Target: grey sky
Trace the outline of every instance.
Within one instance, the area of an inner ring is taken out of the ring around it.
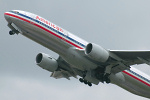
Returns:
[[[90,0],[25,0],[0,0],[0,27],[1,31],[0,42],[0,100],[42,100],[79,100],[83,99],[90,100],[111,100],[125,100],[129,99],[140,100],[148,100],[148,99],[136,96],[124,90],[117,86],[110,84],[109,85],[100,83],[97,87],[95,84],[92,88],[80,83],[77,79],[72,78],[71,81],[64,79],[57,80],[49,77],[50,76],[50,72],[44,70],[35,65],[35,57],[39,52],[43,52],[48,54],[56,58],[58,57],[58,55],[34,42],[21,35],[15,35],[10,37],[8,33],[10,29],[7,27],[7,23],[4,18],[4,12],[15,9],[27,11],[37,14],[62,27],[67,30],[84,39],[90,42],[93,42],[102,46],[107,49],[122,50],[150,50],[150,10],[150,0]],[[142,65],[138,66],[134,66],[150,75],[150,67],[146,65]]]

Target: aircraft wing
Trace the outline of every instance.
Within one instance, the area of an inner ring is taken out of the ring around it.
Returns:
[[[129,69],[131,65],[140,64],[146,64],[150,65],[150,51],[138,50],[139,51],[134,50],[136,51],[132,50],[128,51],[129,50],[110,50],[110,53],[114,54],[120,58],[120,60],[118,60],[116,64],[114,64],[113,68],[112,66],[112,71],[113,73],[117,73],[122,71],[127,70]]]
[[[120,50],[122,51],[118,50],[110,50],[111,53],[113,53],[119,57],[124,60],[125,64],[129,65],[142,64],[146,63],[146,64],[150,65],[150,51],[126,51]]]
[[[112,73],[117,73],[122,71],[127,70],[129,69],[131,65],[140,64],[146,64],[150,65],[150,50],[110,50],[108,51],[112,54],[114,54],[119,58],[116,58],[118,59],[114,58],[115,59],[117,60],[114,62],[110,63],[110,67],[112,67]],[[84,49],[76,49],[77,52],[81,55],[86,57],[87,58],[84,52]],[[97,62],[93,61],[97,64],[101,64],[98,62]],[[92,61],[94,60],[90,59],[88,60]],[[108,64],[107,66],[109,66]]]
[[[112,68],[112,73],[116,73],[120,72],[124,70],[128,70],[129,69],[131,65],[140,64],[145,64],[143,63],[150,65],[150,51],[132,51],[134,50],[130,51],[124,50],[125,51],[121,50],[110,50],[109,52],[114,54],[120,58],[122,60],[115,62],[117,63],[110,64]],[[65,60],[64,62],[63,58],[59,57],[58,61],[57,59],[59,66],[60,70],[54,71],[51,75],[51,77],[53,77],[57,79],[60,78],[65,78],[70,79],[70,77],[74,77],[77,78],[77,72],[76,74],[75,69],[72,69],[71,65],[69,65]],[[84,50],[81,50],[75,49],[80,55],[85,56],[86,56],[84,52]]]

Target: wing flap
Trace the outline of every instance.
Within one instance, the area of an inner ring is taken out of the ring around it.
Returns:
[[[77,78],[77,76],[73,69],[72,69],[71,65],[70,65],[64,60],[63,59],[63,58],[59,56],[59,58],[57,60],[59,66],[59,70],[53,72],[50,76],[51,77],[53,77],[57,79],[61,78],[65,78],[69,80],[70,80],[70,76],[71,77]]]
[[[61,78],[65,78],[69,80],[70,80],[70,77],[72,77],[71,73],[68,73],[70,72],[63,70],[59,70],[61,71],[55,71],[49,76],[52,77],[53,77],[57,79]],[[76,78],[78,77],[74,76],[72,76]]]

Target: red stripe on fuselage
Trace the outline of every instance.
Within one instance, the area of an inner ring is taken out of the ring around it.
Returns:
[[[9,13],[5,13],[5,15],[7,15],[17,18],[26,22],[31,23],[36,26],[40,28],[53,35],[63,40],[64,41],[65,41],[70,44],[80,49],[84,49],[83,48],[77,45],[62,37],[47,29],[42,26],[30,21],[23,18]]]
[[[150,84],[149,84],[142,80],[131,74],[126,71],[121,71],[126,74],[139,81],[150,87]]]

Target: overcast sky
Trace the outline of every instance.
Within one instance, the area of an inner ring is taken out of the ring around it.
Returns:
[[[93,85],[93,87],[89,87],[85,85],[80,83],[78,80],[73,78],[69,81],[65,79],[61,79],[57,80],[49,77],[51,73],[38,67],[35,63],[35,57],[39,52],[43,52],[48,54],[56,58],[58,57],[58,55],[45,48],[21,35],[17,35],[11,36],[8,33],[10,29],[7,27],[7,23],[4,18],[4,12],[16,9],[31,12],[39,15],[60,26],[78,36],[90,42],[98,44],[107,49],[120,50],[150,50],[150,0],[85,0],[23,0],[0,0],[0,100],[65,100],[129,100],[148,100],[148,99],[134,95],[119,87],[115,85],[109,84],[105,84]],[[146,65],[134,66],[150,75],[150,67]]]

